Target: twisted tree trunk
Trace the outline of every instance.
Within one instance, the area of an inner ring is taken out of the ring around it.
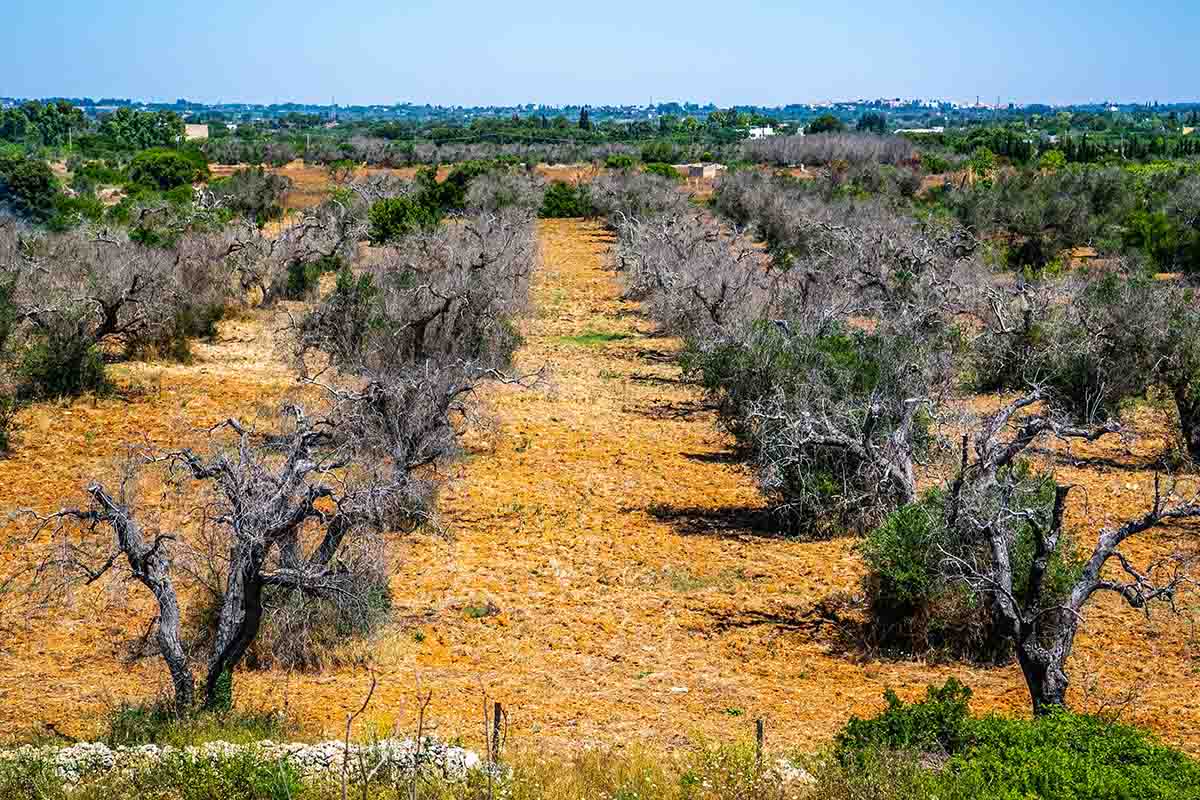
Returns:
[[[1180,383],[1174,387],[1175,401],[1179,416],[1183,441],[1189,456],[1193,462],[1200,464],[1200,377],[1191,381]]]
[[[259,543],[235,546],[229,569],[227,587],[219,614],[217,632],[205,682],[204,708],[219,709],[229,706],[232,699],[233,672],[258,634],[263,615],[262,591],[263,587],[262,567],[266,557],[266,548]]]
[[[180,609],[175,588],[170,575],[170,561],[162,547],[165,542],[174,537],[159,535],[152,544],[147,544],[141,529],[128,509],[107,493],[101,484],[93,484],[87,490],[115,532],[119,552],[125,556],[134,577],[154,595],[158,605],[158,624],[157,641],[160,653],[170,672],[174,691],[176,709],[182,713],[191,708],[194,702],[194,676],[182,643]]]

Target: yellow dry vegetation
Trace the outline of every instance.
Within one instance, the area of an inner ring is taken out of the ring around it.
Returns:
[[[953,674],[975,689],[975,709],[1027,714],[1028,697],[1016,666],[982,669],[860,657],[839,650],[829,628],[811,625],[816,607],[838,593],[856,593],[863,569],[851,538],[807,543],[774,535],[764,520],[762,499],[694,388],[681,384],[671,357],[679,342],[657,336],[605,266],[610,237],[601,224],[574,220],[540,221],[541,256],[517,367],[547,370],[548,382],[539,388],[494,387],[485,397],[492,424],[478,426],[440,507],[445,536],[421,535],[393,543],[396,621],[375,641],[347,646],[343,666],[321,674],[245,672],[238,677],[239,703],[285,705],[314,731],[337,736],[365,693],[369,663],[381,682],[365,718],[381,725],[413,724],[418,692],[431,691],[432,733],[478,744],[483,736],[485,695],[505,703],[512,740],[545,751],[570,751],[593,744],[671,749],[695,737],[746,738],[756,717],[767,718],[773,747],[816,748],[853,714],[877,711],[886,686],[910,698]],[[254,316],[224,324],[221,344],[202,347],[193,366],[123,367],[123,379],[149,381],[154,388],[137,398],[41,407],[25,413],[27,432],[12,459],[0,462],[1,507],[27,505],[48,512],[113,463],[126,440],[175,441],[184,429],[277,400],[292,382],[286,367],[273,358],[269,318]],[[37,612],[6,606],[0,621],[0,730],[53,722],[69,733],[86,733],[109,702],[145,698],[166,684],[165,671],[154,657],[130,663],[123,656],[153,615],[141,588],[120,583],[105,590],[80,590],[61,608]],[[1187,619],[1157,613],[1148,623],[1106,596],[1095,604],[1072,660],[1076,704],[1086,708],[1135,687],[1140,695],[1130,718],[1193,753],[1200,753],[1200,672]],[[1148,436],[1126,448],[1112,442],[1074,450],[1088,465],[1059,464],[1061,478],[1077,485],[1069,526],[1080,536],[1141,508],[1160,443]],[[1167,528],[1132,546],[1130,555],[1141,561],[1170,548],[1183,529]],[[22,525],[13,522],[0,533],[5,563],[16,564],[25,545]],[[1145,432],[1162,432],[1153,412],[1141,411],[1134,421]],[[1108,693],[1088,696],[1089,676],[1104,679]]]

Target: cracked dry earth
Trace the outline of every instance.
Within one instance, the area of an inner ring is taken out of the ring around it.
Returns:
[[[752,480],[728,455],[729,441],[669,359],[678,342],[660,337],[621,295],[617,277],[605,268],[609,237],[600,224],[569,220],[539,222],[541,257],[517,366],[524,371],[547,367],[548,385],[530,390],[499,386],[486,394],[493,425],[471,436],[469,454],[440,503],[447,537],[419,536],[394,542],[396,622],[374,641],[349,647],[343,657],[374,665],[380,683],[366,717],[383,726],[414,726],[418,692],[433,692],[429,713],[434,734],[478,744],[483,738],[485,694],[507,707],[510,742],[531,749],[566,752],[590,745],[683,747],[695,738],[747,738],[757,717],[766,718],[772,747],[818,748],[852,715],[877,711],[885,687],[916,698],[926,684],[955,675],[975,689],[975,710],[1026,714],[1027,696],[1016,666],[988,670],[858,657],[838,650],[829,628],[812,625],[815,606],[838,592],[856,592],[862,569],[851,539],[804,543],[772,535]],[[35,410],[29,423],[40,433],[0,465],[5,508],[18,504],[49,510],[119,451],[114,442],[143,435],[165,443],[185,410],[193,424],[214,420],[248,403],[271,403],[290,382],[286,368],[271,359],[270,326],[250,320],[228,324],[229,344],[204,348],[198,366],[158,368],[159,391],[127,404],[114,400]],[[0,616],[0,731],[54,722],[65,731],[85,733],[108,702],[147,697],[166,683],[156,659],[122,660],[152,615],[139,590],[123,584],[103,592],[79,592],[64,611]],[[1072,663],[1078,705],[1098,704],[1136,686],[1138,700],[1128,717],[1193,753],[1200,753],[1200,664],[1188,618],[1157,613],[1149,623],[1105,596],[1094,607]],[[1141,510],[1156,444],[1147,436],[1127,450],[1109,443],[1076,449],[1074,456],[1094,458],[1092,466],[1059,465],[1060,475],[1079,486],[1069,525],[1086,541],[1096,526]],[[238,694],[244,704],[287,705],[313,733],[342,731],[347,713],[360,705],[369,679],[362,665],[336,667],[319,674],[239,673]],[[1157,531],[1129,550],[1139,561],[1165,551],[1196,527]],[[1113,687],[1106,695],[1085,692],[1091,675]],[[21,547],[17,530],[9,526],[5,555]],[[1151,429],[1159,423],[1146,413],[1136,423]]]

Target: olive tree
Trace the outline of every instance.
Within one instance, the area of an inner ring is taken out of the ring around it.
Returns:
[[[259,633],[268,610],[263,598],[274,587],[332,600],[342,606],[369,604],[360,573],[381,568],[371,541],[428,513],[422,436],[407,436],[418,428],[439,429],[429,416],[438,414],[413,393],[414,402],[378,403],[378,394],[405,398],[385,385],[372,385],[361,391],[331,393],[321,415],[311,418],[299,406],[285,408],[286,425],[282,431],[259,431],[232,418],[210,430],[211,444],[202,453],[189,448],[142,453],[132,459],[115,488],[96,480],[86,488],[87,504],[65,509],[40,520],[36,531],[52,540],[38,572],[41,577],[60,576],[53,589],[72,579],[93,582],[118,573],[132,577],[153,595],[157,608],[156,641],[171,676],[177,709],[185,712],[195,701],[194,659],[205,662],[201,702],[208,708],[229,705],[234,671]],[[182,588],[194,585],[196,572],[187,564],[205,537],[217,538],[225,567],[219,584],[215,631],[205,653],[191,653],[181,611],[181,596],[196,597]],[[170,529],[157,522],[162,513],[137,495],[138,479],[151,469],[158,469],[173,490],[168,493],[188,521]]]
[[[621,224],[617,263],[626,275],[628,288],[664,326],[684,337],[684,373],[701,383],[716,400],[725,426],[736,435],[763,486],[791,525],[818,533],[871,524],[915,495],[915,462],[929,453],[933,440],[930,423],[952,381],[951,354],[958,341],[948,311],[959,297],[957,274],[969,271],[970,253],[954,231],[923,227],[874,205],[852,209],[819,204],[794,207],[787,197],[773,198],[802,230],[803,247],[791,247],[787,262],[767,256],[739,235],[702,218],[669,215]]]
[[[1053,483],[1053,491],[1037,500],[1024,495],[1018,459],[1037,442],[1048,437],[1094,440],[1116,430],[1112,424],[1086,429],[1062,423],[1044,403],[1045,394],[1035,389],[1012,401],[982,423],[970,448],[964,437],[961,466],[956,477],[946,486],[943,524],[946,534],[938,549],[942,572],[947,579],[962,582],[978,595],[988,597],[1000,630],[1011,639],[1037,715],[1065,705],[1069,682],[1066,665],[1090,599],[1099,592],[1113,592],[1132,608],[1148,612],[1153,603],[1172,604],[1179,588],[1189,580],[1187,568],[1196,555],[1194,546],[1181,548],[1145,566],[1138,566],[1122,549],[1131,538],[1172,521],[1200,517],[1200,493],[1182,491],[1184,484],[1171,482],[1165,488],[1157,478],[1149,509],[1139,516],[1097,532],[1093,549],[1075,553],[1073,541],[1063,528],[1071,486]],[[1019,547],[1023,532],[1028,547]]]
[[[98,388],[103,384],[102,352],[149,353],[187,357],[187,338],[204,332],[222,312],[231,290],[224,264],[188,239],[172,249],[145,246],[133,241],[120,229],[78,230],[63,234],[39,234],[15,224],[0,224],[0,272],[12,290],[8,300],[13,315],[7,335],[9,356],[23,377],[22,393],[34,397],[69,395]]]
[[[1037,385],[1057,407],[1083,423],[1100,422],[1118,417],[1122,404],[1162,388],[1173,405],[1184,450],[1193,461],[1200,461],[1200,297],[1184,282],[1157,280],[1131,265],[1120,265],[1103,271],[1006,287],[989,287],[978,294],[974,313],[983,325],[973,347],[972,371],[978,387],[985,390],[1020,390]]]

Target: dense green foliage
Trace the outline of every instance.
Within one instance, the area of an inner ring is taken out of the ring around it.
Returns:
[[[87,123],[83,112],[64,100],[44,103],[29,101],[16,108],[0,109],[0,140],[34,146],[56,147],[67,145],[71,137],[87,129]]]
[[[931,489],[917,501],[895,510],[882,524],[871,530],[858,546],[869,571],[864,582],[870,612],[871,644],[904,655],[950,655],[988,663],[1005,663],[1013,657],[1012,643],[1001,634],[990,608],[992,600],[987,594],[975,594],[960,582],[946,576],[942,564],[948,554],[987,564],[994,556],[981,545],[960,541],[955,530],[948,526],[945,489]],[[1012,497],[1012,513],[1028,520],[1017,528],[1007,555],[1013,569],[1013,590],[1021,597],[1029,585],[1034,549],[1034,523],[1048,519],[1054,502],[1054,484],[1050,476],[1034,473],[1025,463],[1000,475]],[[1082,565],[1069,541],[1050,555],[1044,582],[1046,596],[1052,599],[1066,596]]]
[[[425,202],[421,196],[414,194],[380,200],[373,203],[368,213],[368,236],[372,244],[382,244],[390,242],[419,231],[432,229],[438,225],[442,216],[439,210]]]
[[[1102,718],[1061,711],[1031,720],[993,716],[971,717],[968,710],[969,690],[951,678],[943,687],[929,687],[925,700],[907,705],[889,690],[886,709],[873,719],[852,718],[837,738],[836,753],[853,770],[873,769],[888,755],[909,759],[934,758],[940,767],[907,773],[905,786],[879,787],[890,797],[987,798],[1014,800],[1035,797],[1051,800],[1146,800],[1200,797],[1200,763],[1155,741],[1143,731]]]
[[[547,187],[538,215],[543,218],[564,218],[587,217],[594,215],[594,209],[589,188],[586,184],[561,181],[554,181]]]
[[[139,153],[131,162],[129,168],[130,179],[135,183],[164,191],[191,184],[207,178],[208,172],[207,164],[197,151],[180,151],[163,148],[154,148]]]
[[[657,175],[672,181],[680,181],[682,177],[678,170],[670,163],[665,163],[657,162],[655,163],[647,163],[643,168],[646,173]]]
[[[806,127],[805,132],[810,135],[822,133],[839,132],[845,130],[846,126],[839,118],[831,114],[825,114],[811,121]]]
[[[53,214],[59,198],[59,184],[51,169],[44,160],[19,154],[0,152],[0,207],[7,206],[16,214],[37,221],[45,221]]]
[[[18,395],[22,400],[36,400],[72,397],[87,393],[105,394],[112,389],[106,374],[105,365],[101,352],[93,341],[67,328],[56,328],[36,337],[24,351],[15,370],[19,378]]]

